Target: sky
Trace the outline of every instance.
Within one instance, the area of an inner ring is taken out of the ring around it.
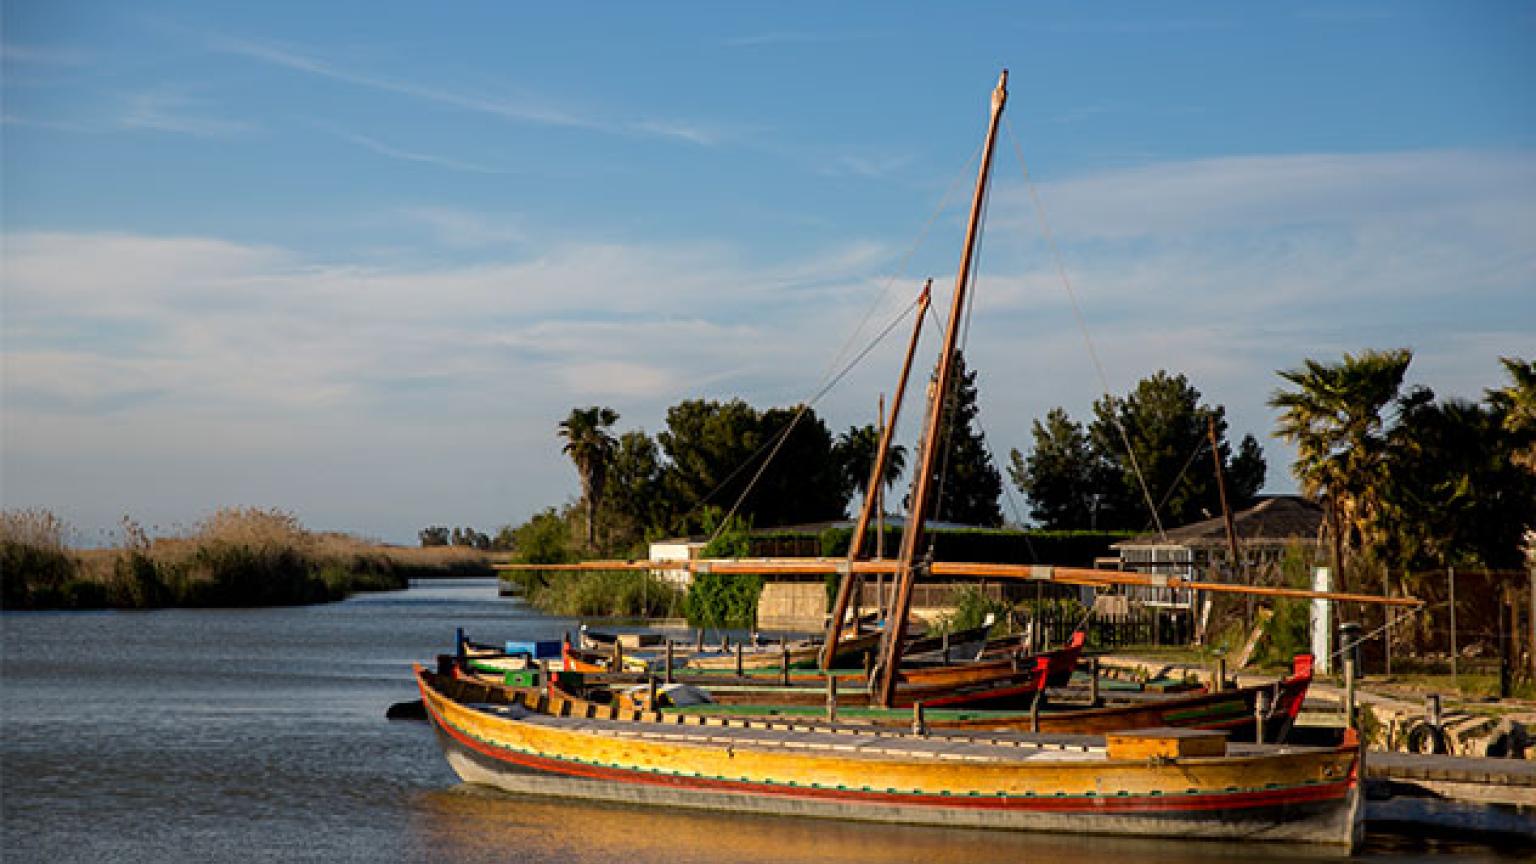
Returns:
[[[964,347],[979,380],[981,424],[996,455],[1031,446],[1030,423],[1057,405],[1086,421],[1094,400],[1160,370],[1185,374],[1208,403],[1226,406],[1232,439],[1251,432],[1266,447],[1269,491],[1292,491],[1291,449],[1273,437],[1276,371],[1369,349],[1412,348],[1409,382],[1467,400],[1506,383],[1499,356],[1536,357],[1536,4],[1487,2],[1108,3],[267,3],[6,1],[0,17],[0,505],[53,510],[86,546],[108,542],[125,514],[161,534],[186,530],[221,506],[279,507],[312,527],[410,544],[427,524],[496,529],[580,494],[555,428],[574,406],[613,406],[621,429],[661,430],[667,407],[689,398],[742,399],[761,408],[808,400],[888,327],[892,329],[813,406],[835,432],[874,421],[879,394],[893,391],[909,324],[899,318],[928,276],[948,304],[992,88],[1005,67],[1010,88]],[[1028,518],[1017,492],[1003,506],[1012,521]],[[921,362],[931,365],[939,334],[928,330]]]

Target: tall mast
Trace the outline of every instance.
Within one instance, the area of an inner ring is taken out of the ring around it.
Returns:
[[[930,302],[932,280],[928,279],[925,283],[917,302],[913,331],[893,399],[890,418],[881,417],[882,428],[877,451],[858,521],[850,542],[848,557],[849,562],[860,560],[863,553],[864,538],[873,512],[879,501],[891,443],[900,413],[904,394],[924,321]],[[842,578],[829,622],[820,662],[823,669],[830,669],[843,631],[843,620],[854,592],[862,581],[862,577],[855,574],[850,569]]]
[[[996,137],[1007,96],[1007,70],[1003,70],[991,101],[991,115],[972,205],[949,318],[939,359],[934,392],[924,425],[913,495],[898,559],[895,599],[886,618],[877,695],[878,703],[888,708],[892,704],[907,615],[910,609],[912,588],[917,575],[917,551],[922,545],[925,521],[931,508],[933,473],[939,449],[940,428],[953,370],[956,348]]]

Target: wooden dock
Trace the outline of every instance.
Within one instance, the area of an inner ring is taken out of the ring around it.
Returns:
[[[1379,752],[1371,751],[1366,758],[1367,821],[1371,823],[1397,823],[1506,834],[1536,842],[1536,761]]]

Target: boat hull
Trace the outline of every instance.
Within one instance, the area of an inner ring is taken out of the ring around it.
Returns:
[[[1045,755],[1038,759],[982,759],[969,762],[853,754],[858,747],[840,743],[763,747],[747,739],[722,728],[682,729],[656,715],[628,712],[629,721],[559,717],[565,709],[553,704],[550,714],[536,714],[508,705],[509,716],[496,716],[445,697],[422,678],[422,694],[449,763],[462,780],[515,792],[631,804],[923,825],[1196,839],[1304,842],[1347,852],[1359,844],[1361,827],[1355,755],[1349,751],[1306,751],[1277,756],[1155,762],[1075,758],[1070,754]]]

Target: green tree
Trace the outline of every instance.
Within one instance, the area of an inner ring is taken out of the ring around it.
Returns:
[[[592,406],[584,409],[573,409],[569,417],[559,423],[559,436],[566,440],[562,450],[569,455],[579,474],[586,517],[586,544],[588,549],[596,549],[597,510],[603,494],[609,466],[618,442],[608,430],[620,417],[612,408]]]
[[[692,515],[679,517],[679,530],[694,528],[705,505],[729,509],[741,500],[736,514],[763,526],[836,518],[843,514],[847,499],[832,450],[832,436],[824,423],[809,409],[796,421],[799,408],[776,408],[760,413],[739,399],[724,403],[691,399],[670,408],[667,415],[667,428],[657,434],[657,441],[668,461],[662,480],[674,504]]]
[[[1173,375],[1163,370],[1141,380],[1124,399],[1103,398],[1094,403],[1095,418],[1087,431],[1096,466],[1090,473],[1100,493],[1098,528],[1139,529],[1150,524],[1146,500],[1149,493],[1164,526],[1195,522],[1220,512],[1220,495],[1210,461],[1209,424],[1214,421],[1219,458],[1229,479],[1230,504],[1235,509],[1251,501],[1263,481],[1265,466],[1259,445],[1249,436],[1236,466],[1226,440],[1225,408],[1202,404],[1200,393],[1183,374]]]
[[[1491,408],[1499,414],[1503,429],[1512,436],[1513,462],[1536,474],[1536,362],[1527,362],[1519,358],[1499,358],[1512,382],[1504,387],[1487,391],[1487,400]]]
[[[450,535],[447,526],[435,525],[421,530],[418,535],[421,547],[436,547],[449,545]]]
[[[845,495],[850,497],[854,494],[865,495],[878,453],[880,432],[874,424],[854,426],[838,436],[833,446],[833,456],[837,464]],[[886,460],[882,486],[887,489],[901,478],[906,466],[906,447],[893,444]]]
[[[1002,492],[1002,477],[994,464],[977,420],[979,413],[975,371],[968,370],[963,355],[957,352],[953,373],[955,377],[941,416],[939,450],[934,479],[938,492],[937,502],[933,510],[934,518],[981,526],[1000,526],[1004,519],[998,502]]]
[[[655,441],[642,431],[631,431],[621,434],[608,474],[603,506],[599,517],[604,527],[608,545],[617,551],[629,551],[647,539],[656,537],[668,530],[676,509],[663,481],[664,467]]]
[[[1367,350],[1356,357],[1346,353],[1340,362],[1328,364],[1309,359],[1301,367],[1276,373],[1292,387],[1275,391],[1268,403],[1281,411],[1276,434],[1297,447],[1297,460],[1292,467],[1303,493],[1322,503],[1336,567],[1346,591],[1350,583],[1348,563],[1358,550],[1377,541],[1381,510],[1379,493],[1386,456],[1386,433],[1392,419],[1382,413],[1397,400],[1413,353],[1408,348],[1386,351]],[[1410,400],[1423,401],[1421,396],[1410,394]]]
[[[1038,419],[1031,424],[1034,445],[1027,459],[1017,449],[1011,450],[1009,472],[1012,480],[1031,502],[1031,518],[1045,528],[1053,530],[1092,528],[1095,524],[1095,499],[1101,492],[1094,483],[1094,463],[1087,436],[1080,424],[1073,421],[1064,409],[1057,407],[1049,411],[1043,424]]]

